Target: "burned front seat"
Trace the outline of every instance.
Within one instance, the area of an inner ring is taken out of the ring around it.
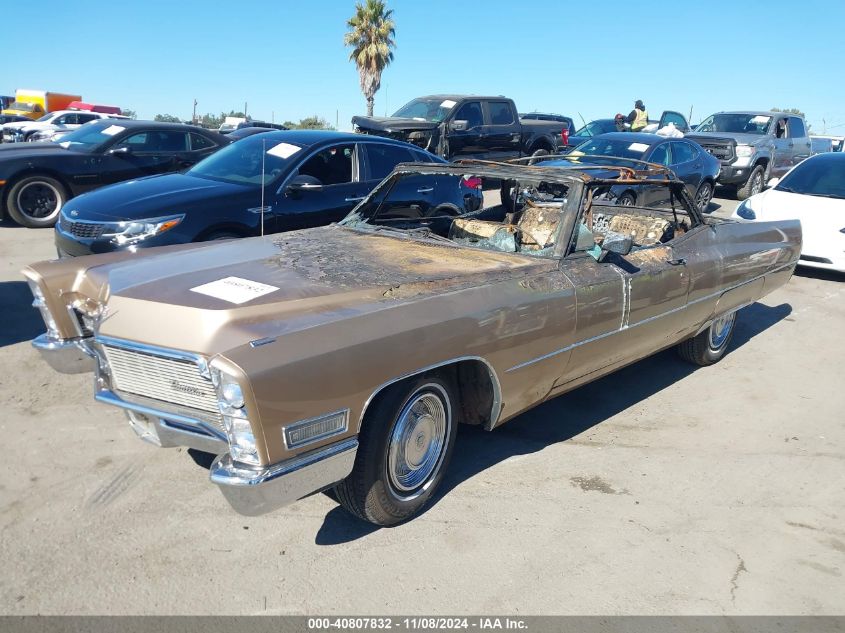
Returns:
[[[611,217],[607,227],[609,231],[631,236],[635,245],[640,246],[650,246],[667,241],[673,237],[673,232],[671,222],[663,218],[628,214],[618,214]]]

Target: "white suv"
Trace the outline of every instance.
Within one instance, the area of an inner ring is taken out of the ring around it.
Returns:
[[[36,140],[33,135],[42,132],[74,129],[90,121],[108,118],[127,118],[120,115],[107,114],[87,111],[71,110],[62,110],[47,114],[36,121],[15,122],[4,124],[0,127],[2,131],[2,142],[6,143]]]

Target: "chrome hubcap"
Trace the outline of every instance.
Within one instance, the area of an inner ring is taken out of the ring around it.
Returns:
[[[710,327],[709,342],[711,349],[718,350],[724,345],[733,326],[736,316],[736,311],[716,319]]]
[[[423,388],[418,394],[411,398],[399,414],[390,438],[388,457],[388,473],[391,485],[400,493],[408,493],[425,490],[439,470],[451,428],[451,418],[446,395],[439,385],[431,384]]]

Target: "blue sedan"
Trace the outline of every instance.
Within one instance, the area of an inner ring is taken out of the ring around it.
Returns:
[[[579,145],[562,159],[543,161],[543,166],[570,166],[574,164],[625,164],[625,159],[650,162],[669,167],[684,183],[700,211],[706,212],[713,196],[715,183],[720,169],[719,162],[695,142],[684,138],[670,138],[648,133],[614,132],[599,135]],[[620,185],[611,188],[607,196],[623,206],[654,206],[665,204],[665,188],[640,185]]]
[[[343,218],[401,162],[443,163],[443,159],[410,144],[381,137],[325,131],[300,130],[257,132],[222,149],[185,172],[137,179],[105,187],[72,199],[62,208],[55,232],[55,243],[60,257],[259,235],[325,225]],[[420,177],[398,192],[419,215],[473,212],[481,207],[482,194],[479,182],[447,176]]]

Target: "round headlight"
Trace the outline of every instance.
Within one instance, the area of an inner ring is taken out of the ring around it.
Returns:
[[[228,405],[234,408],[239,409],[244,407],[245,403],[242,390],[239,384],[227,380],[222,387],[221,393],[222,397]]]

